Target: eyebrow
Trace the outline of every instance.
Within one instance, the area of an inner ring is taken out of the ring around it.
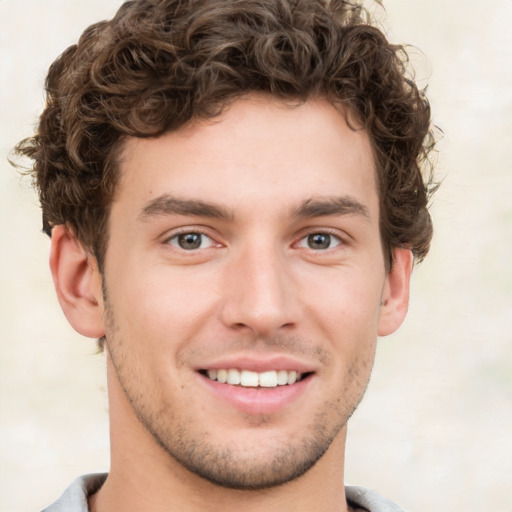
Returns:
[[[309,218],[326,216],[347,215],[358,215],[370,220],[370,215],[367,207],[351,196],[339,196],[341,197],[315,198],[309,199],[300,204],[292,213],[293,217],[300,218]]]
[[[164,194],[152,200],[145,205],[138,217],[139,221],[146,221],[153,216],[168,215],[181,215],[211,218],[230,221],[234,219],[233,213],[222,206],[200,200],[178,198],[168,194]],[[370,217],[367,207],[351,196],[341,196],[318,199],[312,198],[304,201],[292,211],[292,216],[296,218],[308,218],[341,215],[359,215],[369,219]]]
[[[152,200],[145,205],[138,217],[139,221],[145,221],[154,216],[167,215],[181,215],[203,217],[225,220],[233,220],[233,214],[223,207],[207,202],[201,200],[177,198],[168,194],[164,194]]]

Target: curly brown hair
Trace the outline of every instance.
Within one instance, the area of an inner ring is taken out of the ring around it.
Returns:
[[[72,228],[83,245],[94,253],[101,270],[108,240],[109,207],[113,200],[117,181],[117,159],[125,137],[157,137],[180,127],[193,118],[213,118],[232,101],[251,92],[262,92],[287,100],[302,102],[313,96],[323,96],[356,119],[355,129],[364,128],[369,134],[376,160],[380,199],[380,229],[387,266],[391,267],[393,247],[409,247],[418,261],[427,254],[432,234],[432,223],[427,208],[429,196],[434,187],[428,155],[434,143],[430,121],[430,106],[424,94],[407,75],[407,55],[403,47],[390,44],[382,32],[372,24],[366,11],[356,3],[339,0],[132,0],[124,3],[112,20],[95,24],[86,29],[76,45],[71,46],[51,65],[46,81],[47,104],[41,116],[36,135],[18,143],[16,153],[33,159],[32,175],[39,193],[43,214],[43,230],[49,234],[54,225],[66,224]]]

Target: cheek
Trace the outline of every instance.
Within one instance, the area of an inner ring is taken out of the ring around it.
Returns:
[[[157,265],[128,279],[123,279],[121,272],[116,277],[115,291],[108,290],[116,315],[116,320],[121,330],[132,338],[144,339],[145,346],[151,344],[161,347],[166,344],[183,342],[194,336],[214,313],[216,293],[212,291],[212,285],[204,275],[192,272],[176,271],[162,265]]]
[[[382,282],[369,272],[365,274],[357,272],[343,271],[326,276],[321,282],[317,279],[316,286],[310,288],[310,292],[304,295],[307,306],[316,317],[319,324],[337,338],[347,339],[355,337],[352,342],[357,343],[360,336],[376,339],[380,307]]]

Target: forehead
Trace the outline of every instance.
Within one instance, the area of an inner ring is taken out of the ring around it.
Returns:
[[[154,139],[129,139],[125,142],[120,163],[120,183],[115,203],[122,202],[134,209],[143,208],[146,203],[161,194],[211,200],[235,208],[266,204],[281,204],[292,208],[309,196],[370,195],[372,203],[376,197],[376,186],[374,160],[368,134],[363,130],[354,130],[348,126],[343,113],[325,100],[317,98],[295,106],[267,96],[252,96],[235,102],[214,120],[195,120],[175,131]]]

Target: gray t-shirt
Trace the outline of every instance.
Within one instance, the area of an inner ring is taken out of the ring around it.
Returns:
[[[106,479],[107,473],[87,475],[77,478],[57,501],[41,512],[88,512],[87,497],[100,489]],[[365,509],[370,512],[404,512],[403,509],[374,491],[358,486],[346,486],[346,496],[349,503],[352,507]]]

